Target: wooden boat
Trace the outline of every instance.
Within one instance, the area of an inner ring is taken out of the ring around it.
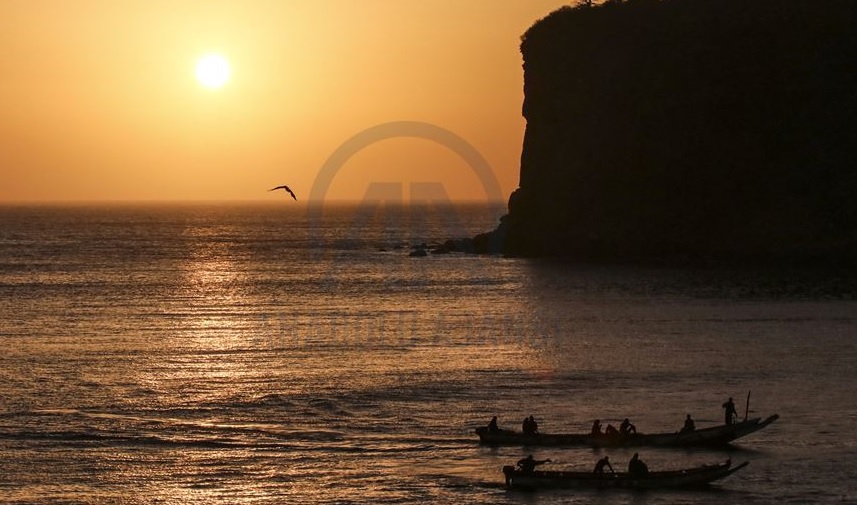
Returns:
[[[721,425],[689,431],[679,431],[671,433],[663,433],[647,434],[643,433],[594,435],[590,434],[549,434],[545,433],[527,434],[506,429],[490,430],[486,427],[477,428],[476,432],[482,444],[494,446],[509,445],[534,446],[571,446],[616,447],[650,446],[659,447],[702,447],[723,446],[737,439],[762,429],[778,419],[779,415],[775,414],[765,418],[752,418],[729,425]]]
[[[533,489],[544,488],[592,488],[596,489],[607,488],[650,489],[684,488],[704,486],[712,482],[723,478],[747,466],[749,462],[746,461],[736,466],[731,466],[731,460],[721,464],[705,465],[686,469],[665,471],[650,471],[646,476],[633,476],[627,472],[607,473],[600,473],[576,471],[539,471],[525,472],[510,465],[502,467],[508,487]]]

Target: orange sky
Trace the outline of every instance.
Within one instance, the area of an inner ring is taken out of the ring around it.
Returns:
[[[557,0],[254,0],[250,1],[120,0],[2,0],[0,12],[0,202],[107,200],[255,200],[276,197],[264,190],[286,182],[304,201],[324,163],[346,140],[364,130],[393,121],[421,121],[456,133],[485,157],[500,185],[503,200],[517,185],[524,121],[520,114],[523,95],[519,36],[536,20],[568,2]],[[324,196],[328,199],[361,199],[371,183],[441,182],[452,200],[483,200],[487,196],[478,177],[454,151],[427,139],[393,137],[362,148],[339,168]],[[194,62],[207,52],[221,53],[232,65],[232,79],[222,89],[204,89],[194,77]]]

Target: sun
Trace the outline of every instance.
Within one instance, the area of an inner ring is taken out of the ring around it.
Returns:
[[[220,88],[226,84],[230,78],[231,70],[229,63],[223,56],[216,54],[208,54],[199,59],[196,64],[195,70],[196,78],[202,86],[212,89]]]

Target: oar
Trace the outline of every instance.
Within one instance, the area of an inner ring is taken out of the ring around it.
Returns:
[[[752,391],[748,390],[748,392],[745,409],[745,414],[744,421],[747,421],[748,419],[749,410],[750,392]]]

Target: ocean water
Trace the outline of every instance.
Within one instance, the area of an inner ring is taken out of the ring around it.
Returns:
[[[857,304],[850,295],[836,297],[787,276],[761,282],[748,273],[707,270],[572,265],[550,261],[453,254],[410,257],[411,246],[492,229],[501,211],[476,206],[413,209],[328,206],[318,215],[279,202],[275,205],[247,204],[2,206],[0,219],[0,503],[93,504],[453,503],[496,504],[857,503]],[[652,470],[723,461],[751,461],[747,468],[707,489],[669,492],[585,491],[522,492],[505,490],[500,468],[530,453],[554,461],[549,467],[587,469],[605,453],[621,468],[632,450],[481,448],[472,430],[498,415],[501,426],[518,428],[523,417],[533,413],[544,432],[583,432],[595,418],[615,423],[627,415],[641,431],[675,431],[690,412],[700,427],[720,423],[725,398],[733,396],[743,416],[748,393],[750,416],[781,415],[780,421],[724,450],[638,450]]]

